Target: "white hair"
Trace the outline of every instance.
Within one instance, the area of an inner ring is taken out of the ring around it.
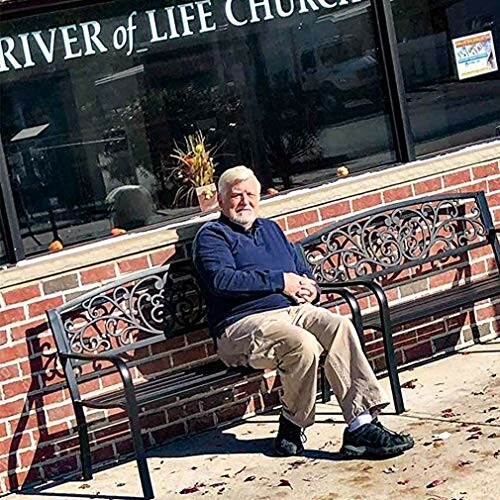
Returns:
[[[223,198],[225,198],[230,188],[235,184],[252,178],[255,179],[258,188],[259,194],[261,189],[261,185],[254,173],[251,169],[245,166],[241,165],[239,166],[233,167],[225,171],[220,177],[218,183],[218,191]]]

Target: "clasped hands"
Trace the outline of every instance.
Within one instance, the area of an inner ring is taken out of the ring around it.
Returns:
[[[293,273],[284,273],[284,294],[288,296],[298,304],[314,301],[318,293],[315,281],[305,275],[300,275]]]

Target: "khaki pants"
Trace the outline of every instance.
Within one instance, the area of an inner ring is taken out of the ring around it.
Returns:
[[[375,376],[363,352],[355,328],[349,319],[331,312],[326,309],[306,304],[250,315],[227,327],[218,344],[218,354],[228,366],[247,365],[257,369],[277,369],[283,386],[283,414],[296,425],[306,427],[314,423],[319,359],[322,353],[326,351],[325,374],[340,405],[345,419],[348,424],[364,411],[369,410],[375,414],[388,404],[388,399]]]

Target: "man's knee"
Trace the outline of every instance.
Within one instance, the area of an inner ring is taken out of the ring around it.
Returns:
[[[319,360],[323,350],[321,344],[310,334],[308,333],[301,338],[294,338],[289,344],[290,353],[300,358],[302,362],[315,365],[319,364]]]

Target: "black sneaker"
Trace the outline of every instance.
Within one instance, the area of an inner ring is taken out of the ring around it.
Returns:
[[[381,458],[394,456],[400,454],[414,446],[414,442],[410,435],[403,435],[387,430],[377,419],[371,423],[362,426],[351,432],[345,429],[342,447],[340,451],[344,455],[352,457],[374,457]]]
[[[281,415],[279,421],[279,428],[277,436],[274,441],[274,445],[276,453],[281,456],[293,456],[301,454],[304,450],[302,442],[304,435],[302,428],[294,424]]]
[[[410,434],[406,433],[397,433],[393,431],[392,431],[384,426],[377,417],[375,417],[372,422],[372,423],[376,425],[381,429],[394,436],[398,436],[404,441],[412,445],[410,447],[411,449],[414,445],[414,441]]]

